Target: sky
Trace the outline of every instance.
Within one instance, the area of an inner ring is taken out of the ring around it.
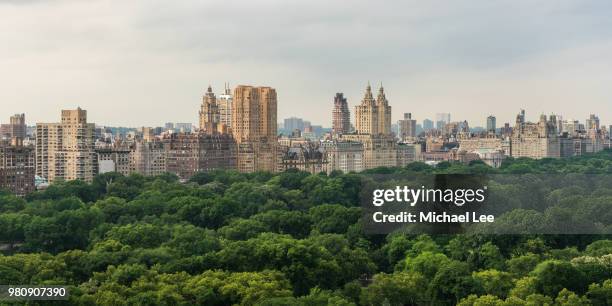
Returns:
[[[336,92],[343,92],[348,99],[352,122],[354,118],[354,106],[360,102],[368,81],[376,91],[382,82],[396,121],[409,111],[419,122],[440,112],[450,112],[453,120],[468,120],[471,126],[483,126],[489,114],[496,115],[498,124],[512,122],[521,108],[526,108],[528,120],[535,121],[541,113],[554,113],[583,121],[592,113],[598,114],[603,124],[612,123],[612,1],[568,0],[541,0],[402,1],[320,0],[298,1],[277,0],[225,1],[97,0],[0,0],[0,106],[0,122],[6,122],[13,113],[25,113],[28,124],[59,121],[60,109],[86,108],[89,121],[108,126],[159,126],[166,122],[196,122],[201,98],[209,84],[220,94],[225,83],[276,87],[278,98],[278,119],[296,116],[330,127],[333,98]]]

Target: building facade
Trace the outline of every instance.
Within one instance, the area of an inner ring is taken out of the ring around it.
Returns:
[[[363,169],[370,169],[380,167],[393,167],[397,166],[397,143],[393,137],[382,135],[376,135],[348,134],[342,136],[341,140],[352,142],[360,142],[363,146]]]
[[[334,98],[334,106],[332,114],[332,132],[337,135],[338,134],[346,134],[350,132],[350,112],[348,106],[347,99],[343,95],[343,93],[336,93],[336,96]]]
[[[216,133],[221,120],[220,117],[220,112],[216,97],[212,90],[211,86],[209,86],[206,92],[203,96],[202,102],[199,113],[199,127],[200,131],[204,131],[208,133]]]
[[[558,134],[556,130],[556,122],[547,119],[546,115],[541,115],[538,123],[525,122],[524,110],[516,118],[516,124],[513,130],[511,141],[511,149],[513,157],[527,157],[536,159],[545,158],[560,158],[560,142]]]
[[[236,169],[236,144],[231,135],[225,134],[211,134],[200,132],[202,133],[187,133],[173,134],[163,139],[164,145],[166,152],[166,171],[175,174],[180,178],[186,180],[198,172],[209,172],[215,170],[232,169]]]
[[[4,138],[5,139],[10,141],[12,138],[16,138],[25,139],[27,135],[27,127],[25,121],[25,114],[16,114],[11,116],[8,124],[0,124],[0,139]]]
[[[5,189],[19,196],[23,196],[35,190],[35,150],[31,147],[24,147],[21,138],[14,137],[10,143],[0,144],[0,189]]]
[[[391,107],[389,105],[384,92],[384,89],[381,85],[376,101],[374,98],[371,90],[371,86],[368,84],[366,91],[360,105],[355,106],[355,118],[356,132],[359,134],[380,135],[391,135]]]
[[[321,142],[321,147],[325,153],[327,162],[325,170],[328,174],[334,171],[341,171],[344,173],[364,171],[363,163],[364,147],[362,143],[357,142],[333,140],[331,141],[325,141]]]
[[[404,119],[398,121],[398,138],[402,141],[408,141],[413,140],[416,136],[416,120],[412,119],[412,114],[410,113],[404,113]]]
[[[224,126],[229,130],[231,130],[232,120],[232,115],[233,99],[231,91],[229,87],[229,84],[225,84],[224,93],[217,97],[217,103],[219,111],[219,123]]]
[[[87,122],[87,111],[79,108],[75,110],[61,110],[61,123],[38,123],[36,133],[36,174],[52,182],[57,179],[70,180],[80,180],[91,181],[96,173],[96,167],[95,163],[97,159],[94,149],[95,145],[95,124]]]
[[[241,85],[234,90],[232,121],[232,133],[238,146],[237,161],[237,166],[238,170],[244,172],[263,171],[276,172],[278,161],[277,140],[277,98],[276,89],[269,87],[257,87]]]

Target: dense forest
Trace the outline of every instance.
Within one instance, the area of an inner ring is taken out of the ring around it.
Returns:
[[[568,159],[508,159],[500,169],[493,169],[480,162],[465,165],[444,162],[434,167],[415,162],[403,168],[378,168],[359,173],[310,174],[293,170],[278,174],[223,171],[196,174],[188,183],[180,183],[176,176],[169,174],[153,177],[109,173],[97,176],[92,183],[77,181],[59,182],[24,199],[0,192],[0,284],[70,285],[70,304],[87,305],[456,305],[612,305],[612,236],[602,235],[435,235],[396,233],[385,235],[369,235],[363,230],[359,194],[363,178],[372,174],[398,174],[408,176],[419,173],[561,174],[582,173],[612,175],[612,150]],[[599,186],[582,202],[593,216],[609,222],[612,217],[612,186]],[[575,194],[574,187],[563,187],[552,194]]]

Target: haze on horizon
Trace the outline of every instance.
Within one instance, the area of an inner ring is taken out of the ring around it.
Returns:
[[[90,121],[102,125],[127,126],[159,126],[166,122],[196,122],[202,94],[210,83],[217,94],[222,92],[224,83],[273,86],[279,94],[278,118],[300,117],[325,126],[331,126],[331,110],[335,93],[343,92],[348,99],[353,122],[355,105],[360,102],[367,82],[376,90],[382,81],[393,110],[393,122],[409,111],[419,122],[440,112],[451,112],[453,120],[468,120],[471,126],[484,126],[486,115],[495,114],[499,125],[513,121],[519,109],[526,108],[528,120],[535,121],[540,113],[554,113],[584,121],[590,113],[598,114],[604,124],[612,124],[612,2],[583,0],[533,1],[322,1],[255,0],[251,1],[201,1],[189,0],[172,2],[156,0],[115,1],[105,0],[0,0],[0,84],[0,122],[6,122],[13,113],[25,113],[28,124],[59,121],[60,109],[85,108]]]

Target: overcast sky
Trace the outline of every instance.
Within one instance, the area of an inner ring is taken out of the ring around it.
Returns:
[[[101,125],[157,126],[167,122],[196,122],[202,93],[210,83],[218,94],[225,83],[273,86],[278,90],[278,120],[291,116],[303,117],[316,124],[331,125],[331,110],[334,93],[343,92],[347,96],[354,122],[354,106],[360,101],[368,80],[376,88],[383,82],[396,121],[405,112],[412,112],[415,119],[433,118],[436,112],[451,112],[453,120],[467,119],[472,126],[484,125],[487,114],[497,115],[499,124],[513,120],[520,108],[526,108],[528,120],[535,120],[544,111],[583,121],[591,113],[597,113],[605,124],[612,121],[612,1],[566,0],[496,1],[492,0],[450,1],[322,1],[253,0],[249,1],[67,0],[0,0],[0,122],[6,122],[11,114],[25,112],[28,123],[59,121],[60,110],[81,107],[88,110],[89,120]]]

